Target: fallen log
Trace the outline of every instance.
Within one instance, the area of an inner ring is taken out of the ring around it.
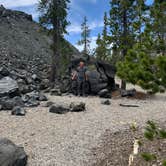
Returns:
[[[126,104],[118,104],[122,107],[140,107],[138,105],[134,105]]]

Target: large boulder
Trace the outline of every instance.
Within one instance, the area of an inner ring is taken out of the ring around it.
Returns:
[[[107,80],[105,79],[101,79],[100,73],[94,70],[95,71],[91,71],[87,72],[89,84],[90,93],[92,94],[96,94],[101,90],[107,87]]]
[[[0,79],[0,97],[6,96],[9,95],[7,96],[11,96],[13,97],[18,95],[19,94],[19,90],[18,85],[16,81],[10,77],[6,76],[8,77],[2,77],[4,78]]]
[[[3,166],[26,166],[27,164],[27,158],[28,158],[23,148],[21,147],[16,146],[14,143],[7,139],[3,138],[4,139],[0,139],[0,165]]]
[[[116,70],[115,66],[103,61],[96,61],[96,63],[95,63],[97,71],[99,72],[101,77],[103,77],[103,76],[107,78],[108,88],[109,86],[111,90],[114,90],[116,86],[115,83],[115,78]]]

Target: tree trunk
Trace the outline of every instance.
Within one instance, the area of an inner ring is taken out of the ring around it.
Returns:
[[[52,60],[51,71],[51,75],[50,80],[52,84],[54,84],[56,79],[60,78],[59,77],[60,61],[60,44],[59,46],[60,40],[60,35],[59,31],[60,25],[59,27],[59,22],[58,18],[55,18],[53,26],[54,26],[53,29],[53,51]]]
[[[123,56],[123,60],[122,58],[123,62],[127,53],[127,48],[128,44],[127,39],[128,41],[127,36],[127,13],[126,9],[124,9],[123,14],[123,52],[122,50]],[[123,80],[121,82],[121,89],[126,90],[126,82],[127,81]]]
[[[126,90],[126,81],[125,80],[121,80],[121,88],[122,90]]]

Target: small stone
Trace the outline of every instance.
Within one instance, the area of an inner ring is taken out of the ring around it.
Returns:
[[[52,89],[51,91],[51,95],[57,96],[61,96],[62,94],[60,90],[61,89]]]
[[[49,101],[43,106],[48,107],[49,107],[53,105],[55,103],[51,101]]]
[[[14,107],[11,113],[12,115],[21,116],[25,116],[26,112],[24,108],[17,106],[18,107]]]
[[[132,89],[128,90],[121,90],[121,97],[132,97],[136,95],[136,89]]]
[[[111,105],[111,104],[110,100],[104,100],[100,102],[102,103],[100,104],[107,105]]]
[[[70,108],[64,107],[66,106],[56,105],[52,105],[49,110],[49,112],[59,114],[64,114],[70,111]]]
[[[46,96],[44,94],[40,94],[39,97],[39,101],[47,101],[48,100]]]
[[[81,112],[86,110],[85,105],[85,103],[81,102],[79,103],[71,103],[70,106],[70,111],[73,112]]]
[[[99,97],[104,98],[111,98],[111,94],[108,89],[104,89],[102,90],[98,93]]]

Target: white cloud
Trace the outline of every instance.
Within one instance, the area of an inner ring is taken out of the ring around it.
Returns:
[[[20,7],[24,6],[28,6],[33,5],[39,2],[37,1],[39,0],[0,0],[0,4],[4,5],[6,8]]]
[[[81,31],[81,26],[78,24],[72,24],[68,26],[67,31],[70,33],[80,33]]]

